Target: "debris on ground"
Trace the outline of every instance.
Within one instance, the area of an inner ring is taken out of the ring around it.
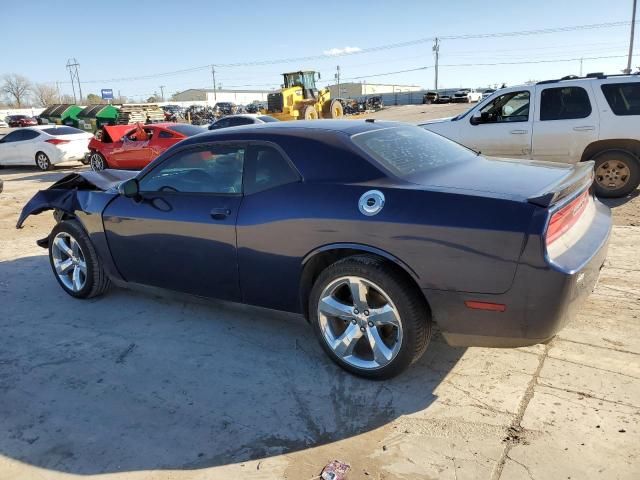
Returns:
[[[346,475],[350,468],[348,464],[341,462],[337,460],[333,460],[333,461],[326,465],[322,471],[321,476],[321,480],[342,480],[346,479]]]

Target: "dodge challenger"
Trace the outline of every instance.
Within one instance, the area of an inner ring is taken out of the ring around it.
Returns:
[[[594,287],[605,258],[611,226],[610,211],[592,195],[593,162],[572,165],[490,159],[422,128],[392,122],[327,120],[272,123],[219,130],[188,138],[167,150],[140,172],[116,170],[74,173],[35,195],[25,206],[16,226],[21,227],[28,216],[52,209],[58,224],[38,245],[47,248],[53,273],[62,290],[76,298],[90,298],[104,293],[112,284],[149,287],[300,313],[310,322],[323,349],[334,362],[352,373],[370,378],[391,378],[416,361],[428,347],[432,324],[436,322],[446,341],[453,346],[515,347],[547,342],[564,326]]]

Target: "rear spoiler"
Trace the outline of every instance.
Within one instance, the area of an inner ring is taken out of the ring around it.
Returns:
[[[594,178],[594,161],[590,160],[576,164],[567,176],[545,188],[543,192],[538,193],[527,199],[528,202],[542,207],[549,207],[578,191],[582,191],[592,185]]]

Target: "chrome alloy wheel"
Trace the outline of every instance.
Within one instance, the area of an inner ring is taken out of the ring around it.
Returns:
[[[36,157],[36,161],[38,166],[41,170],[47,170],[49,167],[49,160],[45,153],[38,153]]]
[[[90,165],[93,171],[100,171],[105,169],[103,158],[100,154],[96,153],[93,153],[90,157]]]
[[[399,312],[387,294],[377,285],[363,278],[355,276],[339,277],[327,285],[320,296],[317,309],[320,328],[323,337],[327,344],[341,360],[354,367],[373,370],[383,367],[391,362],[397,355],[402,344],[403,330]]]
[[[598,166],[595,173],[596,182],[602,187],[609,190],[616,190],[623,187],[627,182],[630,176],[630,171],[628,166],[622,161],[608,160]]]
[[[64,232],[60,232],[54,238],[51,250],[53,262],[56,274],[62,283],[70,290],[74,292],[79,292],[85,286],[87,279],[87,267],[85,257],[79,244],[69,233]]]

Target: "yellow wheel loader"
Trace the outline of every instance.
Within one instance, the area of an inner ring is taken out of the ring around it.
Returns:
[[[331,100],[329,89],[318,90],[316,86],[316,78],[321,78],[315,71],[299,71],[283,74],[284,81],[283,87],[280,91],[268,94],[266,114],[270,115],[280,120],[312,120],[322,118],[329,118],[334,119],[343,117],[343,108],[341,102],[336,99]]]

